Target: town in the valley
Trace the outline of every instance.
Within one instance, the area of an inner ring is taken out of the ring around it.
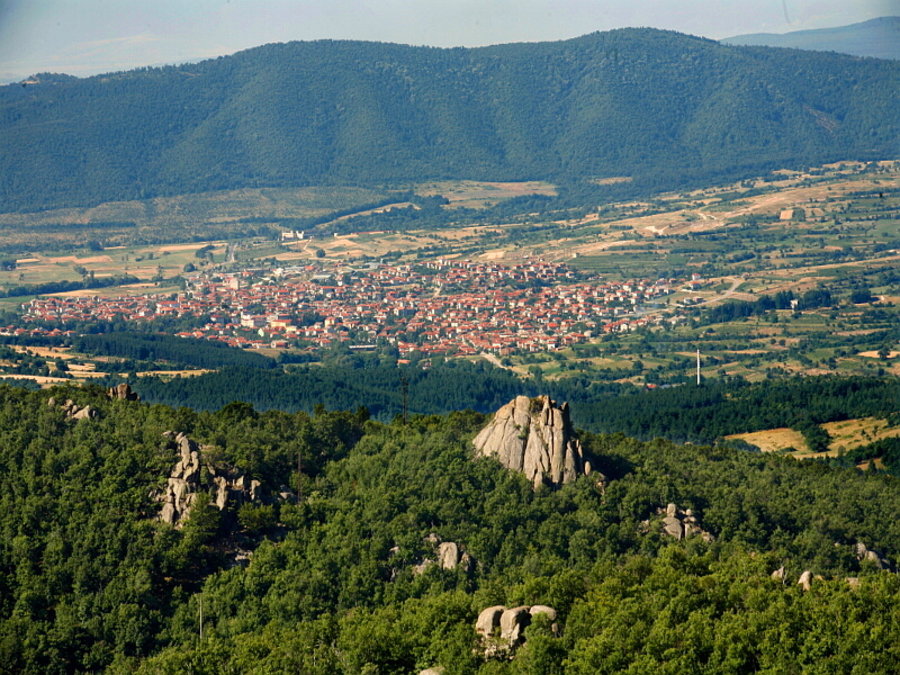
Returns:
[[[58,334],[79,323],[150,320],[186,316],[197,318],[194,326],[178,335],[220,341],[236,347],[317,350],[341,341],[358,350],[385,344],[395,346],[400,354],[468,355],[488,352],[500,355],[557,349],[589,340],[603,333],[626,332],[642,326],[677,321],[666,302],[676,288],[696,286],[698,280],[644,279],[613,281],[575,271],[563,263],[534,260],[511,263],[440,259],[408,264],[367,263],[359,267],[310,265],[224,272],[215,270],[184,274],[184,290],[176,294],[150,294],[134,296],[64,295],[37,297],[23,306],[23,320],[31,326],[9,330],[32,334]]]

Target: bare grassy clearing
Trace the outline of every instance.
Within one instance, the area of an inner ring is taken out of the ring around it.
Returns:
[[[529,195],[536,195],[553,196],[557,194],[556,188],[553,184],[541,181],[507,182],[463,181],[441,181],[422,184],[416,187],[416,192],[424,196],[442,195],[449,201],[451,207],[482,208],[488,207],[510,198]]]
[[[885,438],[900,437],[900,426],[891,427],[886,420],[869,417],[822,424],[822,426],[832,438],[829,448],[834,451],[845,450],[850,450]]]
[[[29,353],[43,358],[68,360],[78,358],[78,355],[71,353],[70,348],[64,347],[44,347],[36,346],[8,345],[10,349],[19,353],[27,354]]]
[[[193,377],[212,372],[210,369],[191,369],[189,370],[166,370],[142,371],[135,373],[139,377],[161,377],[165,378],[184,377]]]
[[[790,428],[776,428],[754,432],[728,435],[724,438],[729,440],[733,439],[742,440],[759,448],[763,452],[774,452],[786,450],[790,448],[809,453],[809,448],[801,434]]]

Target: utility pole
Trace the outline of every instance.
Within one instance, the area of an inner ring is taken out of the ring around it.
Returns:
[[[696,383],[699,387],[701,383],[700,360],[700,352],[699,347],[696,351]]]

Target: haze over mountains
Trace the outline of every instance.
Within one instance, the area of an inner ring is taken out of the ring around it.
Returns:
[[[545,179],[584,186],[592,177],[631,176],[637,189],[669,188],[676,184],[846,158],[872,159],[896,155],[899,123],[894,109],[898,64],[839,55],[734,46],[660,30],[624,29],[559,42],[448,49],[374,43],[322,41],[268,45],[197,64],[140,70],[82,79],[40,75],[25,83],[0,88],[0,211],[27,210],[240,187],[337,184],[392,185],[431,179]]]
[[[794,31],[783,34],[764,33],[740,35],[721,40],[723,44],[780,47],[822,51],[831,51],[865,57],[872,57],[884,59],[900,59],[900,16],[878,18],[850,25],[823,29]]]

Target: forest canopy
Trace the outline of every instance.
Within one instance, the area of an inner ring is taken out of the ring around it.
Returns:
[[[603,490],[588,476],[557,490],[539,489],[490,459],[474,460],[469,441],[487,419],[474,411],[375,423],[364,411],[260,412],[245,404],[230,404],[212,413],[108,398],[103,390],[88,386],[31,392],[0,385],[2,536],[0,540],[0,648],[4,672],[50,673],[108,669],[113,672],[408,672],[443,664],[449,673],[618,672],[627,668],[711,672],[821,668],[850,672],[862,662],[869,672],[889,672],[897,660],[899,577],[856,557],[858,541],[893,560],[900,547],[899,521],[884,515],[900,511],[897,478],[723,447],[682,446],[661,440],[642,442],[619,435],[582,434],[582,442],[606,478]],[[163,434],[177,431],[197,441],[206,460],[283,491],[303,497],[213,506],[214,489],[199,501],[183,528],[160,522],[154,495],[178,458]],[[473,624],[482,608],[497,605],[550,605],[558,612],[557,628],[535,620],[513,659],[483,655]],[[692,511],[714,540],[675,540],[660,535],[660,510],[670,503]],[[453,541],[475,561],[469,569],[416,568],[435,552],[435,541]],[[72,420],[52,397],[94,407],[93,417]],[[809,592],[795,583],[804,569],[818,575]],[[782,566],[786,585],[769,575]]]
[[[432,179],[543,180],[593,189],[591,201],[608,194],[591,179],[628,175],[627,190],[637,193],[843,159],[881,159],[895,155],[899,126],[893,110],[898,63],[826,53],[723,45],[710,40],[652,29],[622,29],[556,42],[448,49],[346,41],[295,42],[267,45],[200,63],[144,69],[82,79],[39,78],[27,86],[0,86],[0,211],[26,211],[246,187],[332,185],[403,185]]]

